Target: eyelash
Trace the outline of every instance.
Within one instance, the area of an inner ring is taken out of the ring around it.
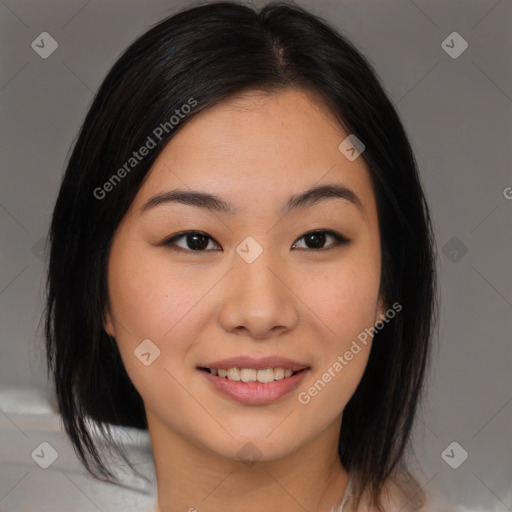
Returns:
[[[300,248],[303,249],[310,250],[316,252],[321,252],[333,249],[339,246],[349,244],[351,241],[339,233],[331,230],[314,230],[309,232],[308,232],[298,238],[294,245],[300,240],[310,235],[321,234],[326,234],[334,239],[335,243],[329,247],[323,247],[318,249],[310,248]],[[178,240],[186,238],[189,235],[196,235],[203,236],[218,244],[214,239],[205,233],[200,231],[195,231],[188,231],[172,236],[161,244],[177,252],[182,252],[195,253],[206,252],[209,250],[197,250],[187,249],[174,245]]]

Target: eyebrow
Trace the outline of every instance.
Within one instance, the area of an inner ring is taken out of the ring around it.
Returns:
[[[240,211],[220,198],[212,194],[194,190],[172,190],[157,194],[149,199],[140,209],[140,215],[149,210],[161,205],[169,203],[178,203],[203,208],[212,211],[234,215]],[[337,198],[344,200],[354,205],[363,212],[362,204],[358,196],[349,188],[336,184],[325,184],[319,186],[313,187],[299,194],[291,196],[285,205],[281,210],[281,214],[286,215],[295,210],[302,208],[310,207],[320,202],[328,199]]]

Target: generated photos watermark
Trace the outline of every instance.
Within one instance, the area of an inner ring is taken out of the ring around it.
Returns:
[[[101,200],[119,184],[124,177],[134,169],[143,158],[149,154],[151,150],[155,148],[158,142],[161,141],[165,134],[169,133],[179,124],[181,120],[185,118],[197,104],[197,101],[192,97],[179,108],[175,110],[175,114],[171,116],[169,120],[160,124],[153,130],[152,135],[149,135],[144,143],[138,150],[133,152],[131,157],[112,175],[110,179],[101,186],[94,189],[93,194],[96,199]]]
[[[385,325],[391,321],[402,309],[402,305],[396,301],[380,318],[373,327],[366,328],[358,334],[357,339],[360,342],[353,340],[349,349],[342,355],[338,355],[336,360],[318,380],[310,387],[306,391],[301,391],[298,395],[298,400],[301,404],[305,405],[309,404],[312,398],[318,395],[333,378],[342,371],[344,367],[348,365],[351,360],[362,350],[360,344],[367,345],[368,341],[372,339],[375,333],[383,329]]]

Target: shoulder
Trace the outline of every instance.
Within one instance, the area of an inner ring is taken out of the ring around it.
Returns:
[[[384,486],[382,496],[382,503],[386,512],[462,512],[457,509],[449,508],[451,509],[441,508],[436,503],[435,496],[427,490],[422,488],[419,489],[409,482],[395,476],[387,480]]]
[[[395,476],[388,479],[384,485],[382,492],[381,500],[382,507],[385,512],[471,512],[463,507],[442,505],[437,495],[422,488],[407,480]],[[365,493],[360,501],[356,511],[355,504],[356,495],[351,492],[347,494],[347,502],[337,511],[350,512],[378,512],[376,508],[370,505],[369,497]]]
[[[440,505],[435,494],[423,489],[415,490],[412,485],[396,479],[389,479],[386,483],[383,495],[383,502],[386,512],[467,512],[466,509],[455,506],[444,506]]]
[[[429,497],[425,494],[414,489],[412,485],[395,477],[387,480],[383,489],[382,498],[384,507],[387,512],[431,512],[431,505]]]

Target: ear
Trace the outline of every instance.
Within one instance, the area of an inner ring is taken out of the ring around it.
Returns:
[[[376,323],[386,317],[386,312],[388,308],[385,300],[382,294],[379,297],[379,299],[377,304],[376,315],[374,323]]]
[[[115,338],[115,331],[114,326],[110,312],[111,311],[107,311],[105,315],[104,328],[105,330],[110,336]]]

